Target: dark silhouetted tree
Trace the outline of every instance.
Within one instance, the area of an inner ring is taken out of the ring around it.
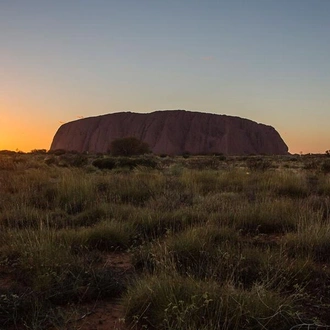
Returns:
[[[113,156],[129,156],[140,155],[145,154],[150,152],[150,148],[149,148],[148,144],[134,137],[128,137],[126,138],[122,138],[112,141],[110,151]]]

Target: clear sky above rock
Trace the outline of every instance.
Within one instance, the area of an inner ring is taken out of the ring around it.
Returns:
[[[42,148],[48,149],[55,132],[62,123],[85,117],[121,111],[148,112],[160,109],[184,109],[243,117],[274,126],[288,145],[291,153],[325,152],[330,146],[330,0],[168,0],[164,1],[152,0],[55,0],[1,0],[0,6],[0,149],[17,149],[25,151]]]

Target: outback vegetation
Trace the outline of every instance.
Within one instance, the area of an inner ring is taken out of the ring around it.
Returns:
[[[116,139],[112,141],[110,151],[113,156],[133,156],[146,154],[151,152],[148,144],[134,137],[125,137],[127,138],[122,138]]]
[[[163,156],[118,157],[35,150],[30,153],[0,152],[0,329],[87,329],[83,324],[91,318],[98,302],[120,305],[122,313],[114,329],[167,329],[171,330],[218,329],[325,329],[330,327],[330,166],[328,155],[226,157],[222,155],[173,157]]]

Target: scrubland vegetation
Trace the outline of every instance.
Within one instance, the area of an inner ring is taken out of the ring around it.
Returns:
[[[0,153],[0,329],[78,329],[75,312],[82,304],[99,300],[118,299],[124,307],[125,329],[167,329],[171,330],[220,329],[325,329],[330,327],[330,160],[327,155],[311,156],[273,156],[225,157],[221,155],[213,156],[158,157],[150,155],[136,158],[82,155],[59,152],[51,154],[36,151],[30,154],[14,153]],[[129,269],[104,265],[105,258],[123,252],[131,257],[132,265]]]

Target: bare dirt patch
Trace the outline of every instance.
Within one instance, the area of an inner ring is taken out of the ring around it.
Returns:
[[[12,275],[8,274],[0,273],[0,288],[3,289],[9,289],[15,284],[15,280],[14,280]]]
[[[125,312],[119,298],[115,300],[101,300],[85,304],[79,307],[79,315],[67,324],[67,329],[84,330],[107,330],[111,329],[116,330],[127,330],[128,328],[124,322]],[[115,269],[115,270],[123,273],[123,276],[127,272],[133,271],[133,267],[131,261],[131,254],[124,252],[110,252],[105,255],[100,266],[105,268],[110,267]]]
[[[107,330],[111,329],[116,330],[124,330],[128,329],[124,323],[124,310],[119,300],[115,301],[104,301],[104,300],[80,307],[81,316],[76,319],[75,321],[71,322],[67,325],[67,329],[84,330]]]
[[[120,271],[124,271],[124,272],[133,270],[133,267],[131,261],[131,256],[129,253],[121,252],[115,252],[113,253],[109,253],[105,255],[104,260],[103,267],[113,267],[119,270]]]

